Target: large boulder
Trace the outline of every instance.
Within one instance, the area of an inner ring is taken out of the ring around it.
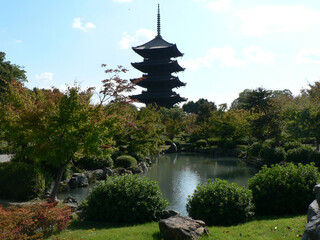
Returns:
[[[74,173],[68,183],[68,184],[70,188],[85,187],[89,185],[88,180],[88,179],[84,173]]]
[[[181,216],[179,214],[166,219],[161,219],[159,223],[159,228],[161,232],[162,232],[166,239],[175,240],[195,240],[199,238],[203,235],[208,235],[209,231],[204,222],[200,220],[194,220],[191,218],[185,216]]]
[[[316,240],[320,239],[320,210],[319,206],[320,200],[320,184],[319,184],[314,187],[315,196],[316,198],[309,206],[307,214],[307,223],[305,227],[305,231],[302,240]]]
[[[169,149],[165,151],[168,153],[177,153],[178,151],[178,149],[175,143],[173,142],[171,142],[170,145]]]

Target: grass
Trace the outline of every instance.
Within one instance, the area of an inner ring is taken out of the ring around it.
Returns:
[[[288,239],[301,239],[304,231],[304,227],[306,223],[306,215],[301,216],[287,217],[276,218],[278,217],[259,219],[243,224],[227,227],[209,227],[210,235],[200,239],[207,240],[268,240],[273,239],[277,240]],[[84,221],[85,222],[73,221],[67,230],[57,235],[50,238],[52,240],[113,240],[121,239],[126,240],[162,240],[163,236],[159,233],[158,222],[135,225],[118,225],[101,223]]]

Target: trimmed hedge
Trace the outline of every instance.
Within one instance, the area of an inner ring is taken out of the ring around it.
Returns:
[[[249,188],[252,192],[253,196],[253,202],[256,208],[256,213],[259,215],[274,215],[297,214],[305,214],[307,207],[314,198],[313,188],[317,183],[319,179],[319,173],[314,164],[310,165],[294,165],[293,163],[289,163],[285,166],[281,165],[272,165],[272,167],[263,166],[261,170],[253,177],[249,181]]]
[[[113,166],[113,161],[111,157],[101,157],[87,156],[79,159],[75,164],[78,168],[87,170],[91,170],[102,169],[106,167],[108,167],[112,168]]]
[[[11,199],[23,201],[27,201],[40,196],[44,193],[45,187],[45,179],[43,175],[40,170],[33,165],[28,164],[20,162],[6,162],[0,164],[0,197],[8,199]]]
[[[314,150],[312,147],[308,146],[302,146],[300,147],[288,150],[287,154],[286,159],[287,162],[300,163],[306,164],[308,163],[315,162],[315,163],[319,168],[320,164],[320,153]]]
[[[137,161],[134,157],[127,155],[124,155],[117,157],[115,163],[114,163],[116,167],[121,167],[126,168],[133,167],[137,166]]]
[[[286,154],[283,148],[277,147],[275,147],[263,146],[260,154],[263,160],[264,164],[270,165],[272,164],[276,164],[284,161],[286,156]]]
[[[86,200],[81,206],[84,218],[89,220],[109,222],[125,222],[129,223],[144,222],[158,220],[169,203],[166,199],[163,198],[158,182],[149,180],[150,179],[136,175],[124,175],[120,176],[116,176],[112,178],[108,178],[106,182],[100,182],[97,186],[93,188]]]
[[[208,179],[207,184],[199,184],[192,196],[188,196],[188,201],[186,206],[189,216],[195,219],[200,219],[205,221],[209,225],[232,225],[247,221],[253,216],[253,208],[251,191],[234,183],[231,184],[224,180],[218,179],[213,180]]]
[[[207,141],[203,139],[199,139],[201,140],[197,140],[195,143],[195,144],[197,148],[206,147],[207,145]]]

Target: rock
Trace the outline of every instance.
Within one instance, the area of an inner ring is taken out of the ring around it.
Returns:
[[[138,167],[142,169],[142,172],[146,172],[148,169],[146,162],[139,162],[138,165]]]
[[[68,183],[68,184],[70,188],[85,187],[89,185],[88,180],[88,179],[84,173],[74,173]]]
[[[111,168],[109,168],[107,167],[102,170],[105,172],[106,176],[113,176],[114,174],[114,173]]]
[[[173,216],[175,216],[181,213],[177,212],[179,211],[172,210],[168,209],[170,210],[165,210],[162,215],[161,218],[161,219],[165,219],[169,218]]]
[[[132,174],[132,171],[128,170],[124,168],[116,168],[118,169],[114,169],[113,172],[118,175],[131,174]]]
[[[175,143],[173,142],[171,142],[170,145],[169,149],[165,151],[168,153],[177,153],[178,151],[178,149]]]
[[[305,231],[302,240],[316,240],[320,239],[320,210],[319,206],[320,198],[320,184],[319,184],[314,187],[314,189],[316,200],[313,201],[309,206],[307,214],[307,222],[308,222],[305,227]]]
[[[188,217],[184,216],[182,216],[178,214],[167,219],[164,219],[160,220],[159,224],[159,228],[166,238],[172,240],[186,240],[184,239],[191,240],[195,240],[199,238],[203,235],[208,235],[209,231],[204,222],[200,220],[194,220]]]
[[[94,174],[97,180],[104,180],[106,177],[106,173],[102,170],[104,169],[97,169],[93,171]]]
[[[143,171],[141,167],[139,166],[135,166],[137,167],[131,167],[126,169],[130,171],[134,174],[144,173],[143,172]]]
[[[151,166],[152,165],[152,161],[151,158],[147,157],[143,160],[149,165],[147,166]]]
[[[73,197],[70,196],[63,200],[63,201],[66,205],[70,207],[72,212],[76,212],[76,211],[78,208],[78,204],[77,200]]]

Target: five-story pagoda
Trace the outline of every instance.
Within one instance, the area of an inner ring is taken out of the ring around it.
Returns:
[[[135,52],[144,58],[144,62],[132,63],[133,67],[144,73],[141,79],[130,79],[139,86],[147,89],[147,90],[138,95],[129,96],[133,99],[146,104],[156,104],[161,107],[171,108],[174,104],[185,101],[187,101],[171,89],[187,85],[180,81],[178,77],[172,75],[172,73],[176,73],[185,70],[178,63],[177,61],[172,59],[183,55],[177,48],[176,44],[169,43],[162,38],[160,34],[160,14],[159,5],[158,5],[157,28],[157,36],[152,40],[142,45],[132,48]]]

